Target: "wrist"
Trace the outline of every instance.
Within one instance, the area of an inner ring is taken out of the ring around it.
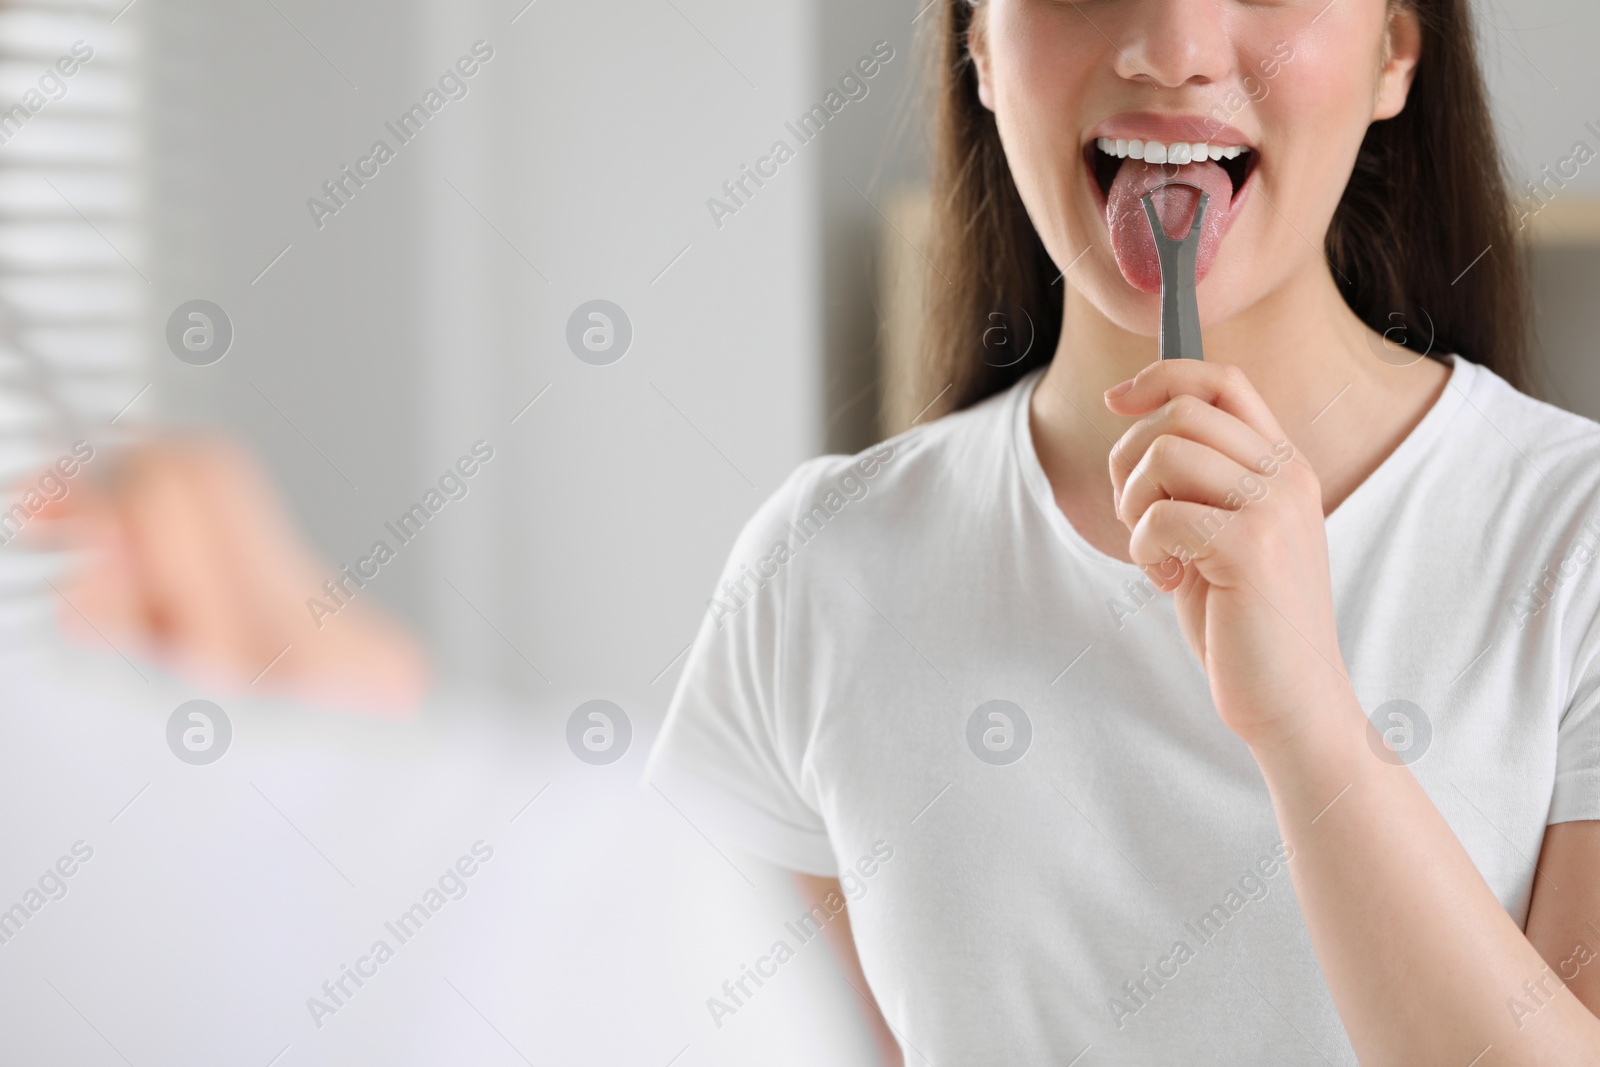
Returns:
[[[1366,736],[1370,728],[1364,712],[1349,687],[1341,685],[1336,691],[1302,713],[1245,740],[1269,785],[1296,783],[1315,788],[1325,788],[1330,783],[1351,781],[1365,764],[1363,757],[1371,755]]]

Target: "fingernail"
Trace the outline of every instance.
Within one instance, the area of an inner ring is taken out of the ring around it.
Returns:
[[[1134,383],[1133,379],[1129,379],[1118,384],[1107,390],[1104,395],[1108,399],[1112,399],[1120,396],[1124,394],[1132,388]]]

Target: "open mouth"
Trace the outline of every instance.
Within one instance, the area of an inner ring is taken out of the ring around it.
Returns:
[[[1247,146],[1176,142],[1172,143],[1131,139],[1099,137],[1085,146],[1084,155],[1101,193],[1102,201],[1109,196],[1113,184],[1119,172],[1130,160],[1160,165],[1181,166],[1204,161],[1216,162],[1228,176],[1232,189],[1231,202],[1243,187],[1256,165],[1260,155]]]
[[[1260,158],[1257,148],[1241,143],[1218,143],[1097,136],[1084,146],[1084,159],[1106,220],[1115,260],[1127,283],[1142,292],[1161,292],[1160,263],[1142,198],[1149,196],[1168,238],[1182,239],[1193,226],[1202,192],[1208,199],[1200,230],[1196,259],[1196,282],[1203,279],[1214,261],[1220,245],[1243,203]]]

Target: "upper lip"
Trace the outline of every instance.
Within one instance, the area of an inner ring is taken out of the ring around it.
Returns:
[[[1099,138],[1154,140],[1161,143],[1187,142],[1254,148],[1252,140],[1235,127],[1205,116],[1164,114],[1153,112],[1127,112],[1105,119],[1089,132],[1088,144]]]

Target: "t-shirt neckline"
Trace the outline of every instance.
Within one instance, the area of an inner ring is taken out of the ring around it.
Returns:
[[[1390,454],[1325,518],[1330,538],[1356,515],[1367,500],[1379,493],[1383,487],[1411,471],[1453,417],[1477,382],[1479,368],[1470,361],[1452,354],[1444,356],[1452,368],[1443,390],[1418,423]],[[1091,562],[1131,573],[1143,573],[1137,565],[1111,557],[1088,542],[1066,517],[1054,499],[1053,492],[1033,444],[1030,421],[1031,397],[1048,369],[1048,365],[1025,376],[1012,390],[1011,426],[1013,451],[1027,492],[1059,539],[1078,555]]]

